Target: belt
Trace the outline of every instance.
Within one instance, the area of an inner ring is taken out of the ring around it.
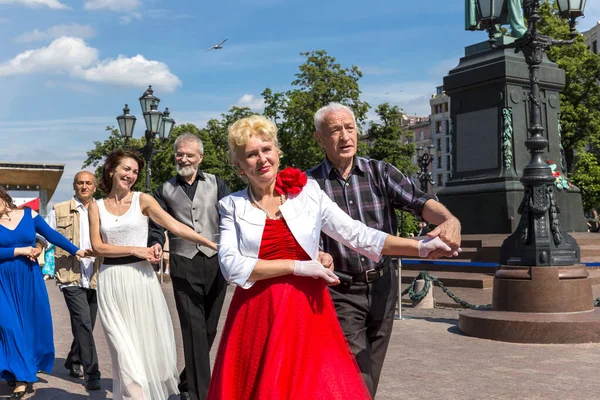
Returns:
[[[333,271],[340,279],[341,283],[370,283],[382,277],[389,266],[389,263],[379,268],[372,269],[359,273],[354,274],[337,271]]]
[[[103,264],[108,265],[121,265],[137,263],[137,262],[144,261],[144,259],[139,258],[135,256],[126,256],[122,257],[105,257],[103,263]]]

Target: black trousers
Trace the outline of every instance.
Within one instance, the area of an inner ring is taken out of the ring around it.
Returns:
[[[224,301],[227,284],[220,271],[217,255],[210,258],[199,252],[192,260],[187,258],[171,253],[170,258],[171,277],[176,305],[180,321],[183,341],[185,367],[181,373],[179,388],[180,392],[188,392],[192,400],[204,400],[207,395],[211,372],[209,353],[215,338],[220,314]]]
[[[383,364],[389,343],[393,326],[398,290],[398,280],[396,270],[390,265],[386,265],[383,276],[371,283],[364,283],[342,284],[330,287],[330,291],[342,329],[358,364],[366,384],[372,397],[375,397]]]
[[[65,287],[62,290],[70,316],[73,339],[71,348],[65,362],[65,368],[70,369],[72,365],[79,365],[83,366],[86,381],[93,379],[100,379],[100,374],[98,365],[98,361],[93,334],[97,312],[97,297],[96,290],[75,286]]]

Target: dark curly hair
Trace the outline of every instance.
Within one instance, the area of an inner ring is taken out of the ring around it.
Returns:
[[[0,200],[4,201],[6,205],[7,208],[13,210],[17,208],[12,198],[8,193],[4,187],[0,186]]]
[[[123,159],[128,158],[135,160],[138,164],[138,171],[142,171],[144,167],[144,161],[137,151],[117,149],[112,152],[105,160],[103,167],[102,179],[99,185],[100,189],[107,194],[112,190],[112,175]],[[138,181],[136,180],[132,186]]]

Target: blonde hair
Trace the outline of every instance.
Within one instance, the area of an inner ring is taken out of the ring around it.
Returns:
[[[278,154],[281,156],[281,152],[277,135],[277,127],[272,121],[263,116],[257,115],[253,115],[241,119],[237,121],[228,128],[228,136],[229,158],[230,162],[235,165],[236,160],[236,151],[240,148],[246,145],[251,137],[258,137],[266,141],[272,142],[277,150]]]

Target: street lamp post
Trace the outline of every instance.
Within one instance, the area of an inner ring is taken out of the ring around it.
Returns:
[[[498,46],[491,34],[491,26],[500,21],[500,14],[506,7],[506,0],[477,0],[480,23],[489,30],[491,47],[500,49],[511,48],[523,53],[529,72],[529,115],[528,138],[524,143],[532,158],[524,168],[520,180],[524,189],[523,199],[519,207],[520,221],[515,231],[503,242],[500,252],[500,265],[495,274],[491,310],[471,310],[461,313],[459,320],[459,329],[468,335],[497,340],[526,343],[573,343],[600,342],[600,310],[595,310],[591,283],[585,265],[580,264],[580,250],[575,240],[560,228],[559,212],[554,194],[554,180],[550,167],[543,159],[548,146],[542,123],[542,101],[538,73],[546,51],[553,46],[574,44],[576,37],[576,18],[583,15],[585,0],[557,0],[560,15],[569,20],[572,40],[557,40],[538,32],[540,0],[524,0],[522,4],[528,28],[524,36],[507,45]]]
[[[167,139],[170,135],[176,122],[170,117],[170,113],[167,107],[164,112],[158,111],[159,98],[153,95],[153,91],[150,85],[139,99],[146,127],[145,134],[146,141],[144,147],[139,149],[145,161],[146,167],[146,179],[145,192],[150,193],[151,171],[151,162],[152,158],[155,153],[155,136],[162,140]],[[130,114],[130,109],[126,103],[122,114],[116,118],[118,123],[120,133],[125,139],[126,145],[132,136],[136,121],[136,117]]]
[[[428,193],[428,184],[434,185],[435,183],[433,179],[431,171],[429,171],[429,166],[432,162],[435,148],[431,143],[427,147],[428,152],[424,152],[424,148],[420,146],[416,147],[417,157],[417,164],[419,168],[418,179],[420,183],[420,187],[423,192]]]
[[[523,37],[507,45],[497,46],[492,34],[492,26],[500,21],[501,11],[506,8],[505,0],[478,0],[478,8],[482,26],[487,27],[490,34],[490,45],[494,48],[514,48],[516,52],[522,52],[529,69],[530,86],[529,101],[529,138],[524,143],[531,155],[530,162],[524,169],[520,180],[524,187],[524,197],[519,208],[521,219],[516,231],[506,240],[501,249],[500,262],[506,265],[527,265],[542,266],[579,264],[579,247],[572,237],[561,231],[558,215],[558,210],[553,190],[554,178],[550,167],[544,160],[544,153],[548,146],[548,141],[544,136],[544,128],[542,124],[542,104],[538,74],[546,51],[553,46],[574,44],[576,37],[576,18],[583,15],[586,0],[557,0],[560,15],[569,20],[572,40],[557,40],[539,33],[538,26],[540,20],[539,11],[540,0],[524,0],[523,5],[524,16],[528,22],[528,29]]]

